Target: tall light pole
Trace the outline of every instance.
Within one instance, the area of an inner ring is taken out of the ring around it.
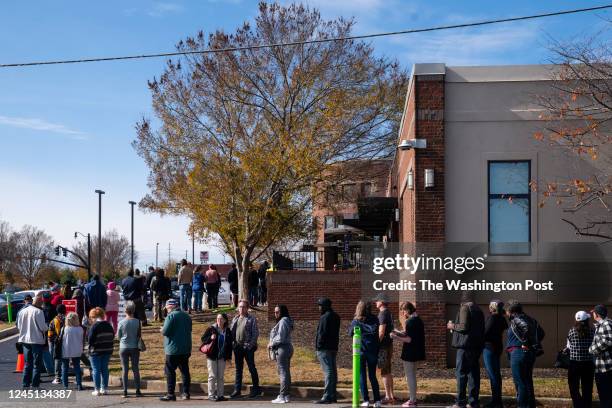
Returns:
[[[192,264],[196,265],[195,264],[195,234],[196,233],[192,232]]]
[[[129,203],[131,207],[131,270],[134,271],[134,205],[137,203],[133,201],[129,201]]]
[[[91,270],[91,238],[90,233],[84,234],[80,232],[75,232],[74,236],[75,240],[79,234],[80,235],[87,238],[87,265],[88,283],[91,279],[91,275],[92,277]]]
[[[157,270],[158,267],[158,256],[159,242],[157,242],[156,245],[156,257],[155,266]]]
[[[102,208],[102,196],[105,192],[98,189],[94,191],[99,195],[99,206],[98,229],[98,246],[97,251],[98,249],[97,260],[97,269],[96,271],[98,276],[101,276],[101,256],[102,252],[101,237],[101,230]]]

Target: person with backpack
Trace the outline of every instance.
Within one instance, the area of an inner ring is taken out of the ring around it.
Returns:
[[[193,302],[193,307],[196,312],[201,312],[203,309],[202,300],[203,302],[203,296],[205,289],[205,276],[203,272],[203,265],[198,265],[195,270],[193,276],[192,280]]]
[[[205,288],[207,295],[207,303],[209,311],[218,307],[218,294],[221,283],[221,278],[219,274],[215,265],[209,265],[208,269],[205,273]]]
[[[600,407],[612,408],[612,321],[608,317],[608,312],[606,306],[600,304],[595,306],[591,312],[595,322],[595,331],[593,340],[588,352],[595,357],[595,380],[600,402]]]
[[[156,275],[151,282],[151,290],[153,294],[153,315],[154,321],[163,321],[165,312],[165,303],[170,298],[171,286],[169,278],[165,276],[165,270],[160,268],[156,271]]]
[[[446,328],[452,331],[452,347],[456,349],[456,371],[457,391],[456,402],[451,408],[465,408],[468,404],[472,407],[479,407],[480,377],[480,368],[479,361],[484,345],[484,336],[485,326],[484,315],[478,305],[473,301],[471,292],[465,292],[463,296],[459,311],[454,322],[449,321]]]
[[[510,360],[511,371],[517,394],[517,404],[518,408],[536,408],[535,397],[533,382],[533,369],[536,358],[541,352],[541,342],[544,337],[544,332],[539,326],[536,320],[524,313],[522,305],[518,301],[510,300],[508,306],[507,313],[510,323],[507,333],[507,343],[506,347]]]
[[[61,366],[62,362],[61,349],[61,339],[60,334],[64,326],[65,322],[66,306],[60,303],[56,308],[57,314],[50,323],[48,333],[49,350],[54,362],[55,377],[51,384],[61,384]]]
[[[200,348],[206,348],[204,352],[206,356],[208,375],[208,399],[212,401],[225,401],[224,392],[224,375],[226,363],[231,361],[233,337],[229,325],[229,319],[226,313],[216,315],[216,323],[207,328],[201,337],[202,346],[209,346]]]
[[[66,317],[64,326],[60,335],[61,342],[62,384],[66,390],[68,387],[68,376],[69,366],[71,362],[75,375],[76,387],[77,391],[83,391],[82,380],[82,375],[80,365],[80,360],[83,353],[85,333],[85,329],[81,326],[81,322],[77,313],[71,312]]]
[[[502,380],[500,368],[500,358],[503,351],[503,332],[509,327],[505,318],[504,303],[500,300],[495,299],[490,302],[489,307],[490,314],[485,323],[483,359],[484,365],[490,382],[492,393],[492,399],[484,408],[500,408],[503,406],[502,399]]]
[[[324,383],[324,392],[320,400],[314,402],[318,404],[329,404],[337,402],[337,357],[339,342],[340,317],[332,308],[332,301],[327,298],[322,298],[317,301],[320,315],[315,341],[315,350],[325,378]]]
[[[377,369],[378,355],[380,346],[379,337],[379,320],[372,313],[372,306],[370,302],[366,302],[362,300],[358,302],[353,320],[350,325],[348,334],[352,340],[356,326],[361,329],[361,348],[360,352],[361,356],[360,363],[360,388],[362,397],[364,401],[361,406],[366,407],[370,405],[367,383],[367,379],[369,379],[373,394],[375,408],[381,408],[381,402],[379,384],[376,375]]]
[[[269,352],[272,358],[276,361],[277,369],[280,379],[280,389],[278,397],[270,403],[281,404],[290,403],[291,375],[290,365],[294,350],[291,338],[291,334],[294,328],[293,321],[289,315],[288,309],[286,305],[281,304],[275,307],[274,312],[276,323],[270,332],[268,347]]]
[[[85,286],[84,293],[85,302],[87,315],[89,315],[89,311],[97,307],[104,309],[106,308],[107,298],[105,285],[100,281],[100,275],[97,274],[93,276],[91,281]]]
[[[590,317],[588,313],[584,311],[578,311],[575,315],[575,321],[574,325],[569,331],[567,338],[567,344],[566,348],[569,353],[568,384],[574,407],[591,407],[592,403],[592,397],[593,383],[595,368],[593,358],[589,353],[589,349],[592,343],[595,331],[589,324]]]

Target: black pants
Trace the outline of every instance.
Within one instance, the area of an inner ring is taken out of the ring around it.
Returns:
[[[612,370],[604,373],[595,373],[595,379],[598,393],[600,401],[600,408],[612,408]]]
[[[468,403],[473,407],[479,407],[480,371],[479,361],[481,350],[467,349],[458,349],[456,356],[456,369],[457,395],[456,406],[465,407]]]
[[[216,283],[208,284],[208,283],[204,286],[206,286],[207,300],[207,304],[209,309],[214,309],[218,307],[218,299],[219,285]]]
[[[255,350],[250,349],[248,350],[244,349],[241,345],[236,345],[234,350],[235,356],[235,363],[236,367],[235,378],[235,382],[234,387],[236,391],[240,391],[242,387],[244,360],[246,360],[250,375],[251,375],[252,383],[253,387],[255,390],[259,388],[259,379],[257,369],[256,369],[254,356]]]
[[[135,310],[134,317],[135,317],[140,320],[143,324],[147,325],[147,319],[146,314],[145,305],[142,299],[143,298],[139,298],[134,300],[133,301],[135,305]]]
[[[190,355],[166,355],[165,366],[165,373],[167,381],[167,393],[174,396],[176,384],[176,369],[180,369],[182,380],[182,393],[189,395],[190,393],[190,385],[191,381],[189,367],[189,361]]]
[[[594,363],[591,361],[570,361],[568,372],[568,384],[574,408],[590,408],[592,403],[592,394],[594,374]]]

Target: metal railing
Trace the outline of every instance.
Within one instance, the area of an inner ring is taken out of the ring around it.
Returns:
[[[275,270],[303,270],[320,271],[333,269],[333,265],[337,265],[337,268],[341,270],[355,269],[360,267],[361,259],[361,253],[359,248],[352,248],[348,253],[344,253],[341,249],[333,250],[294,251],[273,251],[273,265]]]

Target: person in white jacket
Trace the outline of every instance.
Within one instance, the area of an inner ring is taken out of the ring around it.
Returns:
[[[25,362],[24,367],[22,381],[22,386],[25,390],[30,387],[37,388],[40,386],[40,368],[42,365],[42,355],[45,344],[45,334],[47,330],[44,314],[41,308],[42,304],[42,298],[36,298],[33,305],[25,308],[18,313],[16,322],[19,332],[18,342],[22,344],[23,348]]]

